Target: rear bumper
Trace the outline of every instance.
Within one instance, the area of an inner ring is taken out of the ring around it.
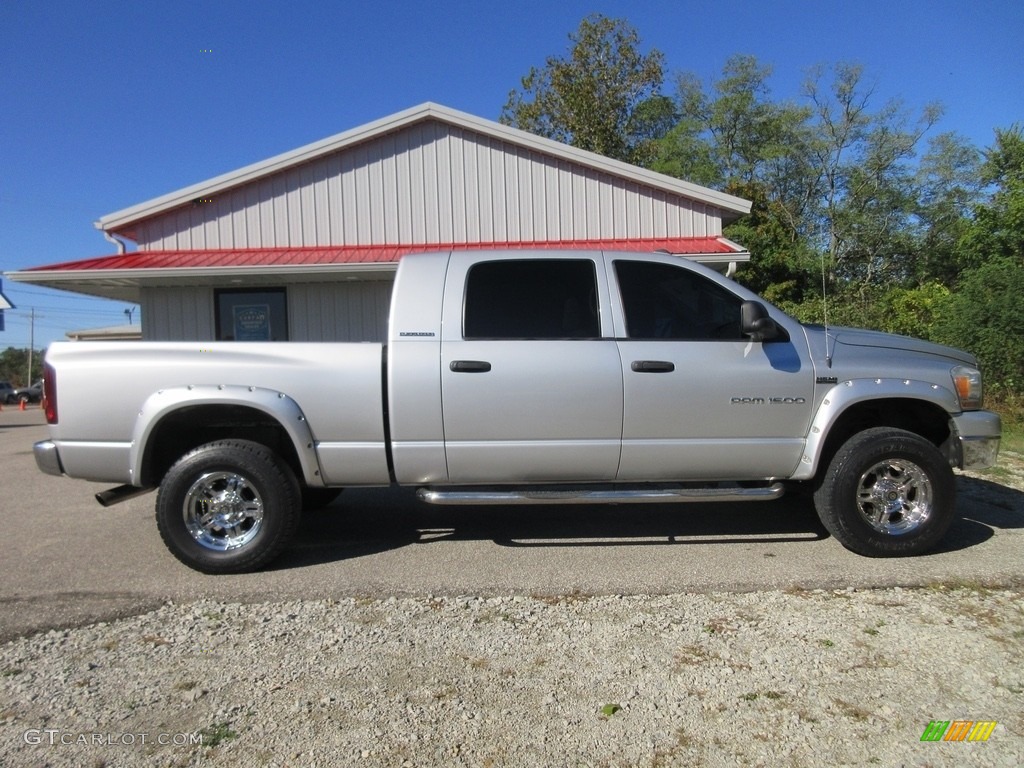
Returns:
[[[1001,435],[1001,419],[997,414],[986,411],[963,412],[951,419],[955,433],[953,463],[963,469],[979,470],[994,466],[997,460]]]
[[[33,447],[33,451],[36,462],[39,469],[46,474],[60,476],[64,474],[57,446],[54,442],[48,440],[35,443]]]
[[[51,439],[34,444],[33,451],[37,465],[44,473],[100,482],[131,483],[132,475],[129,465],[132,442],[88,441]]]

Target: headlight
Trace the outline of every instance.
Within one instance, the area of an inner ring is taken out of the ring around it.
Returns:
[[[981,371],[975,368],[966,366],[958,366],[952,369],[951,374],[955,390],[958,396],[962,410],[976,410],[981,408],[983,400],[983,388]]]

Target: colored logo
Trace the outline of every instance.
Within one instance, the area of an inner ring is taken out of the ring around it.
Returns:
[[[997,724],[997,721],[929,721],[919,741],[956,741],[960,742],[965,741],[972,742],[987,741]]]

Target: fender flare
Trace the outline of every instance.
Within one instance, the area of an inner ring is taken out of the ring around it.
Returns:
[[[243,406],[262,412],[274,420],[285,430],[297,454],[304,482],[311,486],[324,486],[312,431],[302,410],[296,401],[284,393],[262,387],[235,385],[189,385],[162,389],[149,396],[139,410],[132,436],[129,460],[130,481],[135,484],[140,476],[141,464],[148,444],[154,431],[163,419],[184,407],[199,406]]]
[[[816,475],[827,438],[839,418],[852,406],[873,400],[898,399],[921,401],[937,406],[950,416],[960,411],[959,401],[953,390],[930,382],[907,379],[876,378],[843,381],[831,388],[824,396],[812,420],[805,444],[805,450],[791,480],[810,480]]]

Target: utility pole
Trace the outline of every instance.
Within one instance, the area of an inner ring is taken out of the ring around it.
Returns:
[[[32,375],[33,356],[34,348],[34,307],[31,308],[30,321],[30,343],[28,359],[28,375],[26,383],[26,386],[31,386],[33,382]]]

